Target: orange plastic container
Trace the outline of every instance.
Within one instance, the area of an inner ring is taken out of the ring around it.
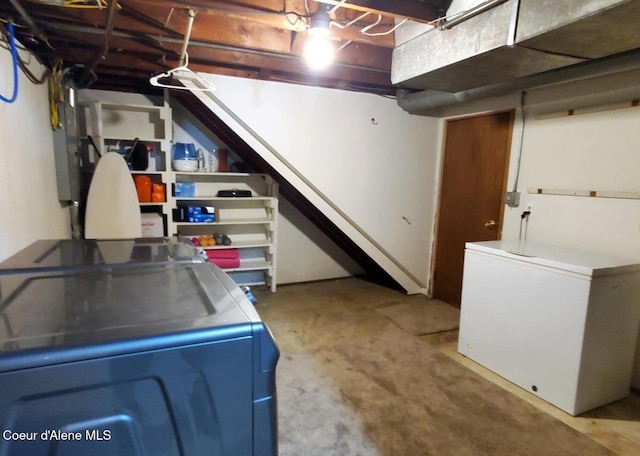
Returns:
[[[150,176],[141,175],[139,176],[135,176],[134,179],[135,184],[138,198],[139,202],[152,202],[152,184]]]
[[[152,194],[151,196],[152,202],[165,202],[165,189],[163,184],[159,184],[153,183],[152,186]]]

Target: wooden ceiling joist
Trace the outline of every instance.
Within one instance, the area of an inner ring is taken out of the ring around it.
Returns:
[[[149,90],[148,76],[177,66],[188,19],[186,12],[191,9],[196,13],[188,45],[189,65],[193,70],[216,74],[230,74],[261,79],[392,94],[396,90],[390,80],[391,56],[395,41],[392,30],[400,16],[422,21],[431,20],[437,16],[437,7],[449,0],[406,0],[386,1],[364,0],[335,1],[297,0],[118,0],[119,9],[113,20],[113,29],[109,40],[105,40],[109,31],[107,9],[81,9],[34,1],[16,0],[22,3],[30,16],[43,33],[43,39],[29,32],[11,2],[0,2],[0,20],[16,19],[18,40],[46,62],[54,62],[56,58],[63,58],[66,65],[75,69],[89,66],[106,50],[106,58],[100,58],[93,72],[102,86],[112,84],[119,74],[127,75],[117,87],[128,84],[142,92]],[[311,15],[324,3],[340,6],[331,10],[332,24],[329,39],[338,51],[333,65],[319,73],[310,69],[302,58],[310,35],[306,33]],[[120,65],[120,74],[115,70]]]

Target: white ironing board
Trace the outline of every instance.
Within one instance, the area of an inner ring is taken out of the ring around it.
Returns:
[[[110,152],[103,155],[98,162],[90,186],[87,200],[85,216],[85,239],[127,239],[140,238],[142,233],[140,209],[135,185],[130,172],[124,159],[119,153]]]

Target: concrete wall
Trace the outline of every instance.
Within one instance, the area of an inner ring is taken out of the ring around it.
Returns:
[[[19,90],[16,102],[9,104],[0,102],[0,198],[0,262],[38,239],[64,239],[70,237],[70,220],[68,208],[57,200],[57,191],[54,161],[52,131],[50,125],[48,95],[47,85],[34,85],[19,71]],[[4,48],[0,48],[0,92],[6,98],[10,98],[13,91],[13,73],[11,53]],[[45,69],[31,58],[30,70],[36,75],[40,76]],[[24,60],[30,60],[25,53]]]

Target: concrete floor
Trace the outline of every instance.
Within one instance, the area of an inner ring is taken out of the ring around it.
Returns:
[[[274,333],[283,355],[289,355],[302,350],[312,350],[325,344],[340,343],[336,338],[344,337],[353,340],[375,339],[382,326],[382,319],[367,317],[374,308],[411,299],[405,294],[353,278],[339,280],[282,286],[274,293],[258,290],[254,292],[258,300],[257,309]],[[418,337],[421,341],[434,347],[449,358],[530,404],[546,414],[562,422],[606,448],[614,454],[625,455],[640,455],[640,395],[633,393],[627,398],[600,408],[577,417],[573,417],[509,382],[457,353],[457,330]],[[299,336],[312,326],[319,324],[324,325],[321,331],[301,342]],[[318,321],[324,315],[332,315],[337,318]],[[317,334],[326,334],[326,341],[317,340]],[[340,315],[348,316],[345,321]]]
[[[433,346],[437,347],[447,356],[522,399],[539,409],[599,443],[616,454],[623,455],[640,455],[640,394],[632,391],[628,398],[583,414],[579,417],[574,417],[559,409],[474,362],[461,355],[457,351],[457,342],[458,330],[445,333],[423,336],[422,339]]]

